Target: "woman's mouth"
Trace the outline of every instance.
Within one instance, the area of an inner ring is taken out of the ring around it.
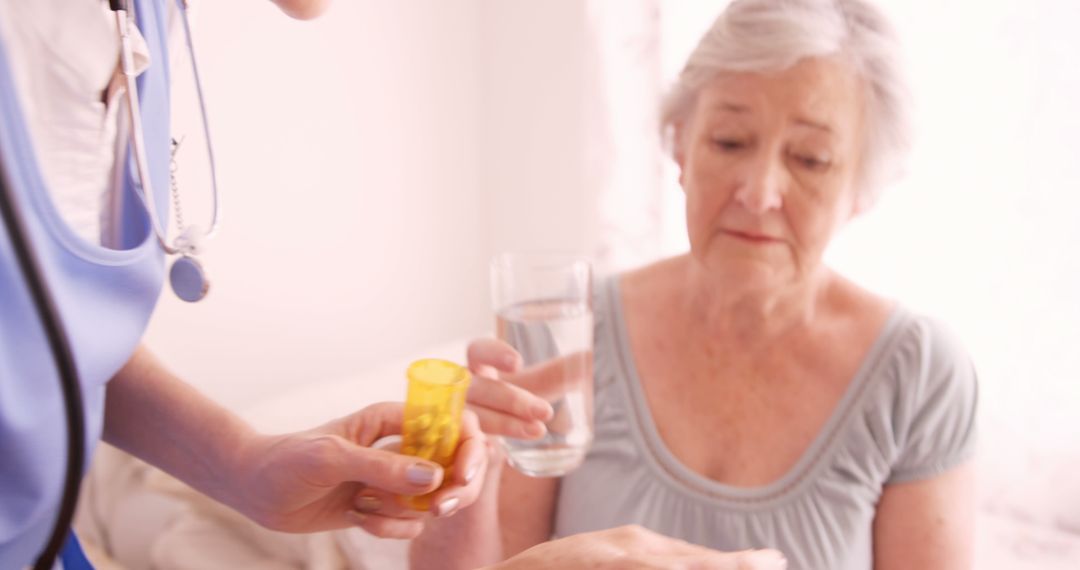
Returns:
[[[763,234],[733,230],[724,230],[725,233],[740,240],[752,243],[764,244],[779,243],[781,240],[777,238]]]

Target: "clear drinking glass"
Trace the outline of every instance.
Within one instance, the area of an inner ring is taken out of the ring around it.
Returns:
[[[581,465],[593,437],[592,374],[593,337],[592,274],[589,261],[581,256],[549,253],[509,253],[496,256],[491,263],[492,300],[496,318],[497,336],[511,345],[520,353],[524,363],[522,370],[514,374],[502,374],[502,379],[519,385],[544,398],[552,404],[555,413],[547,424],[547,433],[539,440],[502,439],[510,464],[520,472],[533,476],[561,476]]]

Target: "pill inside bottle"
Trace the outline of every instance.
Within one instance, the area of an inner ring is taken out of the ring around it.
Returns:
[[[435,462],[444,468],[443,486],[452,479],[452,469],[460,436],[461,414],[465,407],[466,395],[471,377],[466,368],[449,361],[438,359],[424,359],[413,362],[407,369],[408,388],[405,405],[401,453],[415,456]],[[404,497],[405,504],[414,509],[426,510],[430,507],[430,494]]]

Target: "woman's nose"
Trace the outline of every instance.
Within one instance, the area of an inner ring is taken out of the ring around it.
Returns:
[[[762,157],[755,161],[747,167],[742,181],[735,195],[736,200],[749,211],[758,214],[781,207],[785,176],[783,166],[779,160],[771,157]]]

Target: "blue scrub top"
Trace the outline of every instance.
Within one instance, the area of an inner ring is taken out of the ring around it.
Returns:
[[[30,235],[30,240],[49,286],[73,350],[82,386],[86,419],[86,458],[90,458],[102,431],[106,383],[130,357],[141,338],[161,288],[164,273],[163,252],[151,231],[145,209],[135,192],[138,179],[130,155],[126,158],[125,181],[121,199],[122,250],[107,249],[84,241],[63,222],[47,193],[21,111],[3,43],[0,37],[0,160]],[[34,563],[53,526],[61,498],[67,455],[66,426],[62,395],[53,359],[5,229],[0,232],[0,569],[16,569]],[[167,220],[169,177],[169,83],[166,0],[134,0],[137,24],[148,45],[152,64],[138,79],[146,146],[160,219]]]

